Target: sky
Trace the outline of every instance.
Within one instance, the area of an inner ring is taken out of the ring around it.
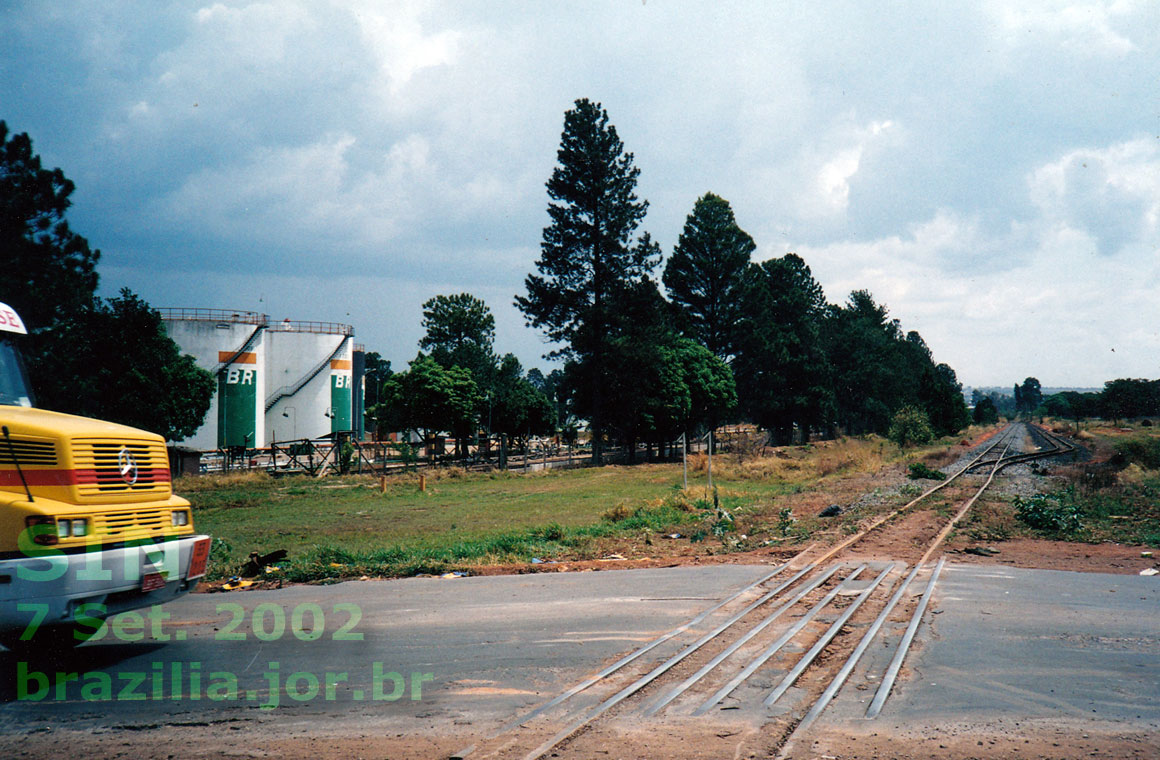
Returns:
[[[865,288],[970,386],[1009,386],[1032,374],[1046,386],[1095,386],[1117,377],[1160,378],[1160,2],[928,2],[599,0],[545,3],[459,0],[279,0],[275,2],[183,2],[160,0],[8,1],[0,9],[0,116],[13,132],[27,132],[46,165],[60,168],[76,183],[69,223],[101,251],[101,290],[109,296],[128,286],[155,306],[251,310],[282,318],[352,323],[358,340],[402,369],[418,350],[422,302],[436,295],[469,292],[488,303],[497,321],[496,349],[547,370],[549,346],[512,303],[535,268],[564,113],[579,97],[601,102],[640,171],[638,194],[651,205],[642,225],[669,255],[697,198],[711,191],[731,201],[739,225],[755,238],[757,262],[794,251],[804,258],[834,304]]]

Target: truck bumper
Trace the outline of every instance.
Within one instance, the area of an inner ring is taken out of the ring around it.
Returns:
[[[48,551],[43,556],[0,560],[0,632],[23,630],[35,622],[38,627],[74,623],[78,617],[102,619],[125,611],[168,602],[190,592],[197,585],[197,577],[190,578],[190,565],[195,553],[199,555],[195,576],[204,575],[204,559],[208,550],[209,536],[192,536],[163,542],[76,553]]]

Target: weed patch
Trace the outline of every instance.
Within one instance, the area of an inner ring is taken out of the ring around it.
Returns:
[[[1048,494],[1040,493],[1026,499],[1016,496],[1012,502],[1017,518],[1032,528],[1054,534],[1068,534],[1076,532],[1082,527],[1080,511],[1068,492]]]
[[[933,469],[923,462],[910,463],[908,470],[908,477],[913,480],[926,479],[940,481],[945,480],[947,476],[939,470]]]

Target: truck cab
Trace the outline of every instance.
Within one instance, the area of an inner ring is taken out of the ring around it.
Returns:
[[[0,302],[0,644],[15,650],[76,646],[97,632],[105,618],[129,610],[161,604],[191,591],[207,570],[210,538],[195,532],[189,502],[173,494],[166,443],[161,436],[131,427],[35,408],[17,342],[27,331],[14,310]]]

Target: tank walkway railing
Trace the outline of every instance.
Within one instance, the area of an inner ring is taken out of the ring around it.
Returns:
[[[341,323],[314,321],[295,321],[287,319],[279,322],[271,322],[269,326],[271,330],[286,332],[296,332],[316,334],[331,334],[351,337],[355,334],[353,326]]]
[[[156,309],[164,320],[172,320],[205,321],[259,325],[267,323],[269,319],[268,315],[255,312],[204,308],[179,308],[163,307]]]

